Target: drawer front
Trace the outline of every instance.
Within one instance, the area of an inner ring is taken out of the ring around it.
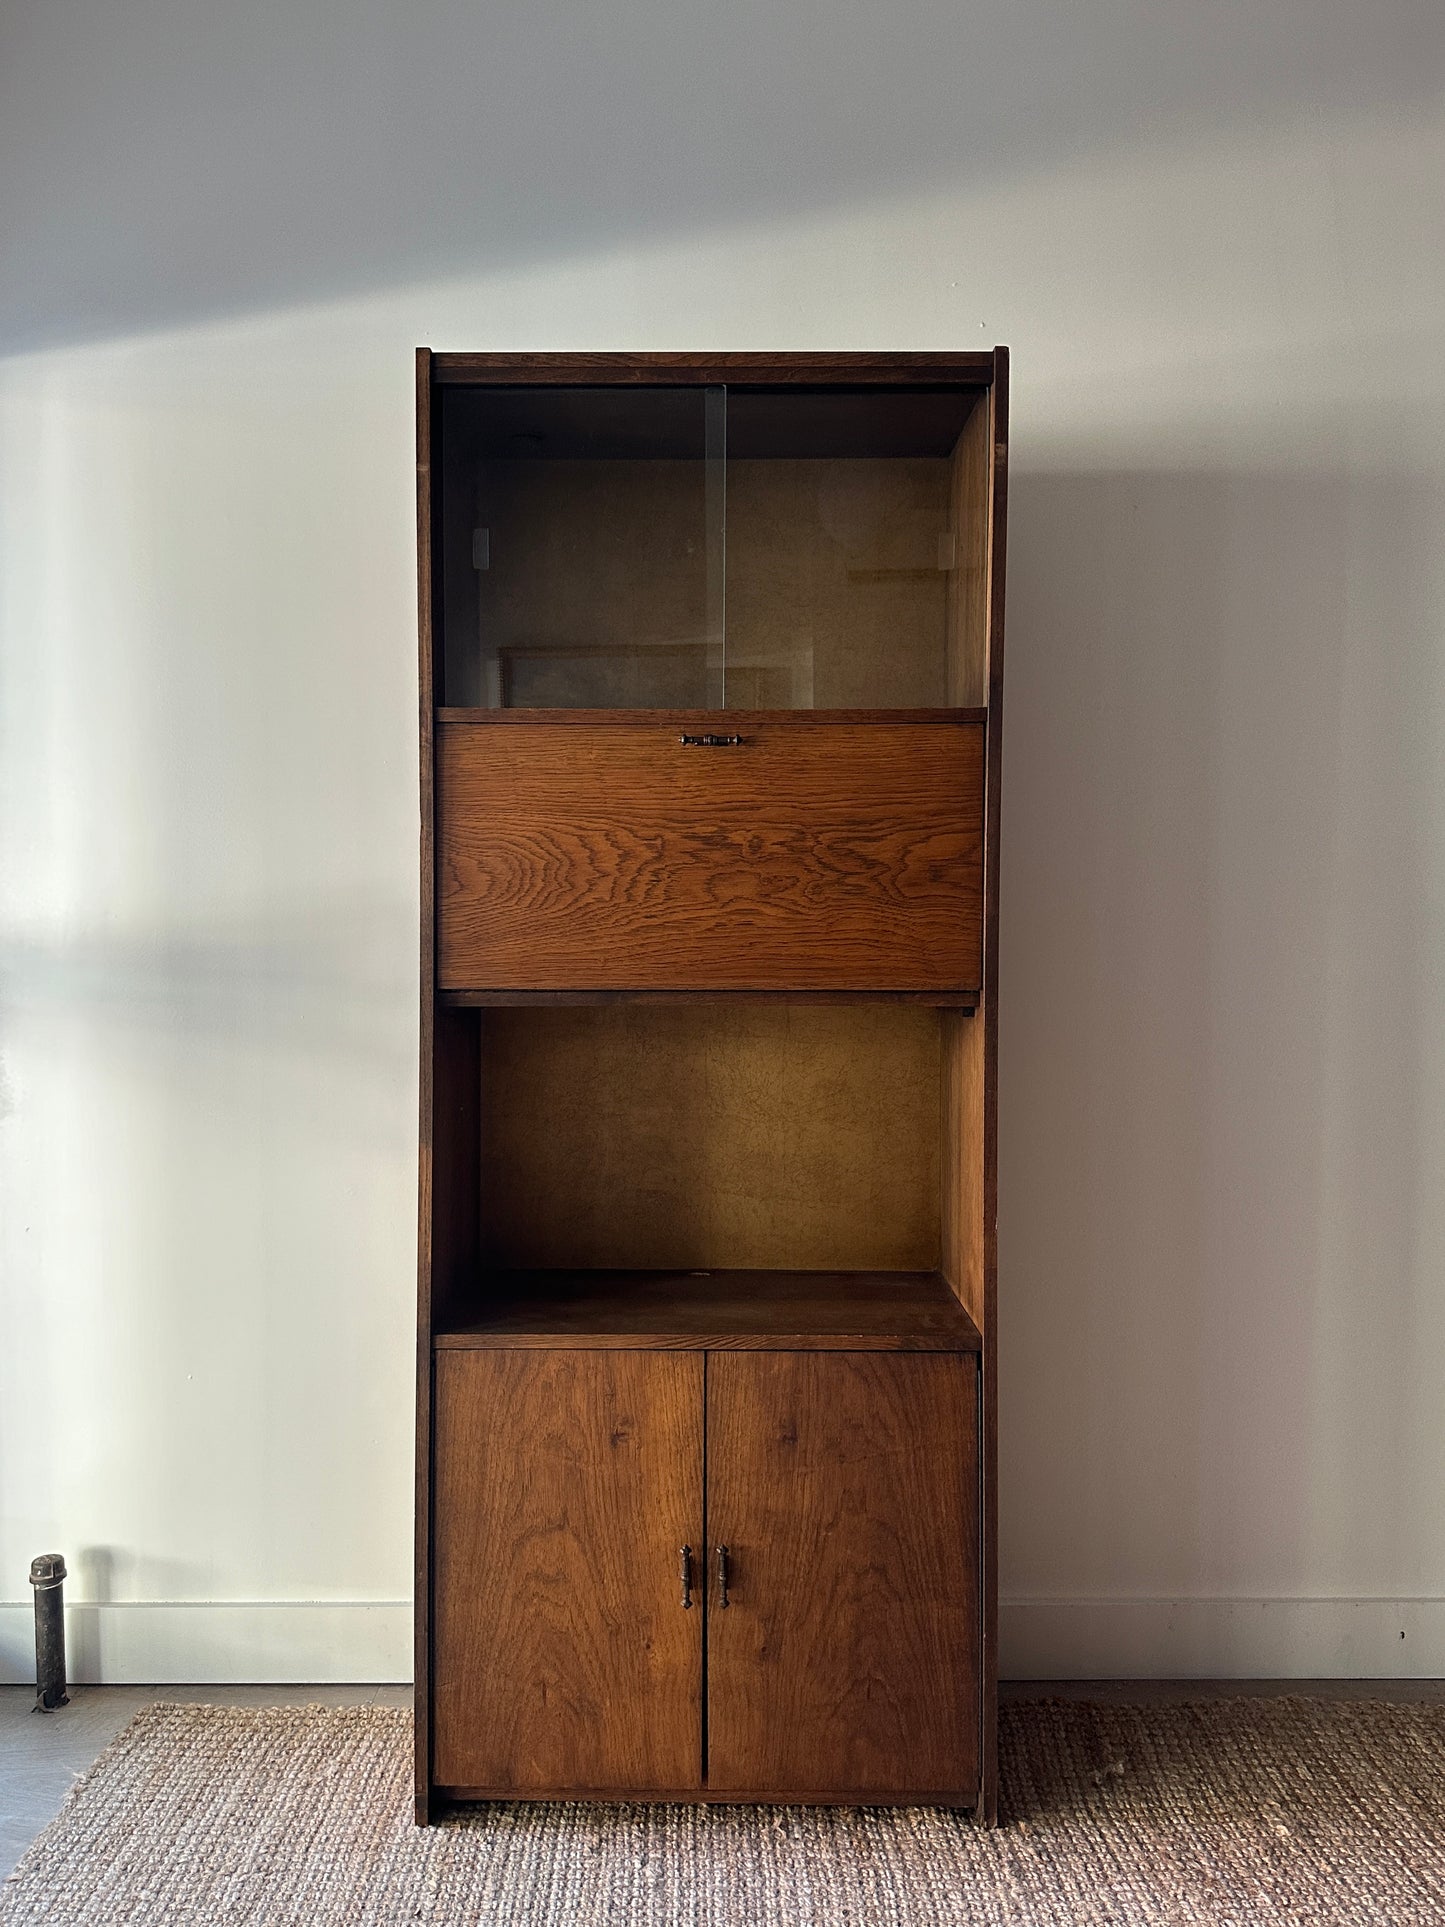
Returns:
[[[795,989],[972,991],[981,977],[984,724],[975,720],[881,723],[750,720],[745,714],[715,714],[702,722],[440,722],[437,731],[438,974],[443,989]],[[735,747],[688,747],[679,740],[683,731],[740,734]]]

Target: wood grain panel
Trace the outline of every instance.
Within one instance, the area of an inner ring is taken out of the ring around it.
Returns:
[[[485,1012],[482,1142],[483,1240],[487,1262],[496,1269],[569,1268],[925,1271],[939,1267],[939,1018],[932,1010],[912,1007],[621,1007]]]
[[[745,739],[736,749],[685,748],[676,727],[655,720],[587,730],[542,724],[524,731],[448,722],[437,728],[439,981],[446,988],[969,988],[980,979],[984,732],[975,724],[768,726],[733,713],[723,720]]]
[[[702,1609],[682,1607],[678,1550],[701,1547],[703,1366],[700,1353],[556,1351],[445,1351],[436,1358],[436,1510],[434,1608],[434,1772],[439,1783],[489,1786],[505,1794],[580,1785],[614,1794],[697,1787],[701,1771]]]
[[[708,1787],[850,1792],[955,1789],[965,1805],[976,1797],[979,1759],[976,1382],[973,1362],[924,1354],[720,1353],[707,1363],[707,1542],[712,1579],[719,1544],[728,1552],[728,1604],[722,1609],[714,1583],[708,1610]]]

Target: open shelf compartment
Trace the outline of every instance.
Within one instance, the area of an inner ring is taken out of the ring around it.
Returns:
[[[958,1192],[973,1158],[958,1072],[973,1014],[909,1004],[777,1004],[600,1005],[454,1009],[448,1013],[461,1068],[449,1142],[462,1145],[470,1167],[470,1226],[436,1307],[431,1339],[438,1348],[568,1345],[660,1348],[978,1350]]]

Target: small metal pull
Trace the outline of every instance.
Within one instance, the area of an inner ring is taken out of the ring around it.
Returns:
[[[685,1544],[680,1548],[679,1556],[681,1595],[681,1604],[684,1611],[692,1608],[692,1548]]]
[[[729,1548],[721,1543],[716,1549],[717,1589],[718,1603],[720,1608],[726,1608],[729,1604]]]
[[[679,739],[681,746],[698,747],[715,747],[738,746],[744,744],[744,738],[737,734],[694,734],[682,733]]]

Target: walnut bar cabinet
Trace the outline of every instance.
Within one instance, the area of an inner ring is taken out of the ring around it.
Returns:
[[[997,934],[1008,365],[1003,348],[982,354],[417,355],[421,802],[421,1068],[416,1565],[416,1814],[422,1824],[454,1801],[539,1799],[941,1803],[996,1817],[996,1136]]]

